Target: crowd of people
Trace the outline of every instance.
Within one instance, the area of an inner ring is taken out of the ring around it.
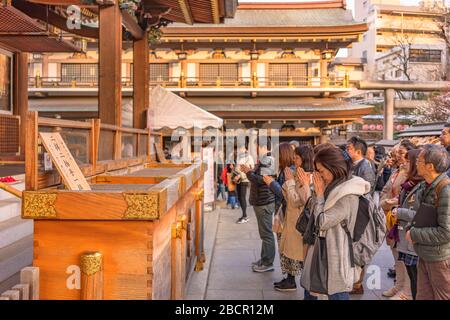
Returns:
[[[403,140],[387,154],[383,147],[369,145],[359,137],[353,137],[343,146],[321,144],[314,147],[295,143],[282,143],[277,146],[278,164],[276,169],[269,136],[258,141],[258,159],[254,160],[244,147],[238,151],[236,164],[230,162],[222,171],[218,192],[226,199],[224,189],[228,188],[228,200],[232,207],[239,206],[243,212],[237,223],[248,223],[247,208],[247,189],[249,188],[249,203],[254,210],[262,243],[260,258],[252,264],[252,270],[259,273],[273,271],[277,244],[283,278],[274,283],[274,289],[281,291],[296,291],[299,284],[305,291],[305,300],[315,300],[320,295],[327,295],[330,300],[348,300],[351,294],[364,294],[364,268],[371,260],[358,259],[361,254],[353,249],[362,236],[358,232],[374,232],[364,230],[370,218],[361,230],[361,215],[371,216],[380,211],[383,218],[383,227],[375,228],[376,236],[382,235],[392,252],[395,264],[388,275],[395,278],[394,285],[382,295],[395,300],[450,300],[450,123],[442,130],[441,145],[414,145],[410,140]],[[362,199],[366,199],[370,205],[365,209]]]

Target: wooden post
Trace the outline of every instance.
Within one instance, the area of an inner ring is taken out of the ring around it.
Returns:
[[[202,223],[203,215],[202,217],[203,211],[202,209],[204,193],[204,189],[200,189],[194,194],[195,198],[195,212],[196,216],[195,221],[195,253],[197,257],[197,261],[195,267],[195,271],[198,272],[203,270],[203,265],[206,260],[203,245],[203,240]]]
[[[12,290],[18,290],[20,295],[19,300],[29,300],[29,285],[27,284],[20,284],[13,287]]]
[[[26,125],[26,121],[28,109],[28,53],[16,53],[14,56],[14,76],[13,83],[14,81],[13,89],[14,87],[13,100],[13,110],[14,114],[20,116],[20,133],[19,137],[20,155],[20,159],[23,160],[25,159],[25,149]]]
[[[99,9],[99,98],[99,117],[103,123],[121,126],[122,98],[121,67],[122,43],[122,16],[118,4],[108,6],[100,6]]]
[[[187,68],[187,60],[185,59],[181,60],[180,61],[181,66],[180,81],[180,86],[181,88],[185,88],[187,84],[188,71]]]
[[[146,111],[149,106],[149,57],[148,32],[147,31],[142,39],[133,41],[133,124],[134,128],[143,129],[147,127],[146,118]]]
[[[320,78],[321,86],[327,86],[328,84],[328,61],[325,59],[321,58],[320,63]]]
[[[90,160],[94,170],[95,173],[96,171],[97,163],[99,155],[99,149],[100,143],[99,145],[101,120],[99,119],[94,119],[93,121],[92,119],[91,140],[91,156],[90,154],[91,159]]]
[[[2,298],[3,297],[9,298],[9,300],[20,300],[20,292],[17,290],[8,290],[1,294]]]
[[[26,267],[21,270],[20,275],[20,280],[21,284],[28,284],[29,286],[29,300],[39,300],[39,268],[35,267]]]
[[[84,253],[80,258],[81,280],[81,300],[103,300],[103,258],[101,253],[97,252]]]
[[[171,300],[178,300],[182,299],[183,293],[182,293],[180,284],[181,280],[180,278],[182,271],[182,263],[180,254],[182,249],[181,246],[181,228],[182,230],[181,222],[177,222],[172,224],[172,230],[171,253]]]
[[[26,136],[25,157],[26,159],[25,172],[26,190],[30,191],[34,191],[38,190],[38,112],[29,112],[27,115],[27,119],[24,124],[26,128]]]

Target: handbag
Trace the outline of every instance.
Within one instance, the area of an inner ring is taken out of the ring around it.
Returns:
[[[419,228],[434,227],[432,228],[438,227],[438,217],[437,206],[439,205],[439,201],[440,193],[443,187],[444,187],[450,183],[450,179],[443,179],[436,187],[436,200],[434,205],[425,203],[422,203],[418,209],[414,217],[411,226]]]
[[[311,196],[307,201],[300,216],[299,217],[296,223],[296,230],[303,236],[306,231],[311,214],[309,206],[311,202]]]
[[[317,235],[314,245],[311,263],[311,268],[310,291],[315,293],[324,294],[328,294],[328,264],[326,238]],[[318,231],[318,226],[316,226],[316,227]]]
[[[275,233],[282,233],[283,229],[283,226],[284,222],[281,215],[283,214],[282,210],[282,206],[280,206],[280,207],[276,214],[274,215],[272,225],[272,231]]]

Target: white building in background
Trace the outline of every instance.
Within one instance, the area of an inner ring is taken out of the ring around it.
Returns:
[[[386,72],[387,66],[392,62],[385,62],[390,59],[403,47],[408,47],[408,53],[413,55],[410,60],[415,80],[439,80],[446,76],[449,72],[447,65],[447,49],[445,41],[441,36],[438,20],[443,16],[437,13],[431,13],[418,6],[404,6],[400,0],[363,0],[355,2],[355,20],[367,22],[370,29],[364,34],[361,42],[354,44],[350,56],[360,58],[366,63],[365,74],[366,79],[379,80],[384,79],[389,80],[404,80],[398,71],[393,67],[390,74]],[[432,69],[431,73],[427,72]]]

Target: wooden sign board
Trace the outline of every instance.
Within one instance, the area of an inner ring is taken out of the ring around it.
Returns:
[[[64,183],[69,190],[91,190],[90,186],[84,176],[59,132],[41,132],[39,134],[45,147],[48,152],[58,171],[61,176]]]
[[[156,141],[154,144],[157,157],[159,162],[162,163],[168,163],[168,161],[166,160],[164,152],[160,143],[156,143]]]

